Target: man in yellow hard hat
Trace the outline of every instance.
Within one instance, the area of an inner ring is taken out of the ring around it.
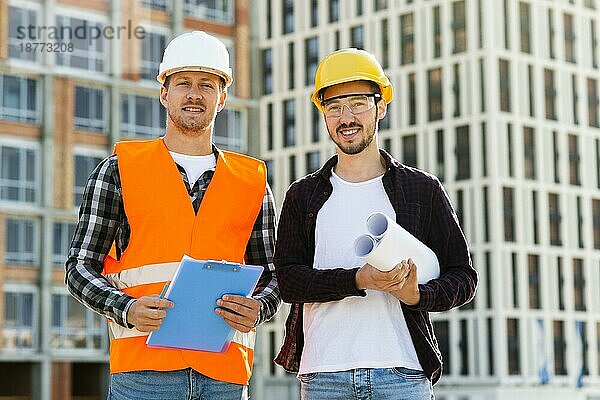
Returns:
[[[331,54],[321,61],[316,73],[312,102],[322,112],[329,135],[337,147],[336,155],[329,159],[321,169],[293,183],[286,194],[280,217],[274,262],[283,301],[293,303],[286,324],[286,336],[276,362],[289,371],[299,373],[302,400],[390,399],[430,400],[433,396],[432,386],[441,376],[442,362],[428,313],[447,310],[468,303],[475,293],[479,277],[472,266],[467,244],[447,195],[437,178],[415,168],[405,166],[378,147],[377,127],[393,97],[392,85],[377,60],[365,50],[343,49]],[[419,266],[409,258],[394,266],[391,271],[383,272],[364,262],[354,252],[354,240],[366,231],[365,222],[368,216],[376,212],[383,213],[400,225],[435,252],[440,265],[440,277],[423,284],[418,283]]]
[[[109,399],[207,399],[238,400],[247,398],[247,386],[252,370],[255,327],[273,316],[280,304],[272,260],[275,235],[275,211],[272,193],[266,181],[266,170],[263,162],[244,155],[217,149],[212,142],[215,117],[224,107],[232,77],[227,49],[220,40],[204,32],[195,31],[183,34],[173,39],[166,48],[157,78],[161,84],[160,99],[168,114],[165,136],[154,140],[121,142],[115,145],[115,154],[102,161],[92,173],[84,192],[80,215],[66,265],[66,283],[72,295],[86,306],[108,318],[111,338]],[[214,303],[215,310],[235,331],[230,347],[222,353],[151,348],[145,344],[148,334],[159,329],[168,309],[178,305],[158,296],[166,281],[170,280],[184,254],[200,260],[223,260],[264,266],[264,271],[252,297],[225,295]]]

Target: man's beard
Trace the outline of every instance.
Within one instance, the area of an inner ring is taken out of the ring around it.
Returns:
[[[361,153],[364,150],[371,144],[374,138],[375,134],[373,125],[368,125],[366,130],[364,126],[362,126],[356,123],[347,124],[341,125],[336,129],[336,136],[332,135],[330,131],[329,133],[330,137],[341,151],[345,154],[349,155],[353,155]],[[353,127],[357,127],[361,129],[363,133],[364,137],[360,142],[352,144],[344,144],[341,140],[337,139],[342,135],[339,132],[340,129],[347,128],[351,128]],[[369,136],[368,131],[372,132]]]
[[[179,114],[175,114],[168,110],[168,116],[172,123],[183,133],[190,136],[196,136],[206,129],[212,124],[212,120],[208,120],[206,113],[207,111],[205,107],[204,108],[205,110],[201,118],[185,118],[182,110]],[[188,106],[192,106],[192,104],[188,104]]]

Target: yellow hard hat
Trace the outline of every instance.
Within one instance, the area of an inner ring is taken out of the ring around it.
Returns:
[[[388,103],[392,102],[393,94],[392,87],[381,66],[374,56],[367,51],[354,48],[347,48],[333,52],[322,60],[317,69],[315,79],[315,87],[311,99],[317,108],[322,112],[321,99],[321,93],[322,89],[338,84],[361,80],[374,82],[379,86],[382,98]]]

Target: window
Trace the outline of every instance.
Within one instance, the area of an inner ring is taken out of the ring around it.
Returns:
[[[535,133],[534,128],[528,127],[523,127],[523,133],[524,165],[524,178],[529,179],[536,180],[536,165],[535,142]]]
[[[381,119],[380,119],[378,123],[378,126],[380,130],[385,130],[390,129],[391,123],[391,114],[392,116],[391,110],[393,110],[389,107],[388,106],[385,117]]]
[[[443,118],[442,76],[442,68],[437,68],[428,71],[428,96],[429,100],[428,117],[429,121],[440,120]]]
[[[383,149],[390,154],[391,154],[392,150],[392,143],[391,138],[387,138],[383,140]]]
[[[350,32],[351,42],[351,47],[362,49],[364,48],[364,30],[362,25],[352,27]]]
[[[8,217],[6,220],[6,231],[5,244],[6,248],[5,255],[5,263],[8,264],[32,266],[39,264],[39,223],[36,219],[24,218],[18,218]]]
[[[267,150],[273,150],[274,140],[274,135],[273,114],[273,105],[274,104],[270,103],[267,106]]]
[[[274,161],[272,160],[265,160],[265,164],[267,172],[267,180],[268,186],[272,188],[274,184]]]
[[[319,14],[319,6],[318,8],[319,3],[318,0],[311,0],[310,19],[310,27],[314,27],[318,26]]]
[[[558,302],[558,309],[561,310],[565,310],[564,301],[564,277],[562,259],[561,257],[557,257],[557,272],[558,294],[557,298]]]
[[[234,19],[234,0],[184,0],[184,14],[200,19],[212,21],[224,24],[232,24]]]
[[[320,167],[320,155],[318,151],[316,151],[312,152],[306,153],[306,173],[309,174],[319,169]]]
[[[482,121],[481,126],[481,153],[482,161],[481,159],[482,165],[482,176],[485,177],[487,176],[487,151],[488,153],[487,144],[486,123]]]
[[[403,65],[410,64],[414,62],[414,25],[413,14],[411,13],[400,16],[400,30],[401,59],[400,63]]]
[[[356,15],[359,16],[363,15],[364,9],[364,0],[357,0],[355,1],[356,9]]]
[[[166,124],[166,112],[157,97],[149,97],[130,94],[121,94],[121,122],[120,129],[122,134],[128,136],[153,137],[157,137],[163,134]]]
[[[577,195],[576,200],[577,223],[578,241],[578,247],[582,249],[586,246],[584,246],[583,233],[583,217],[582,210],[581,197]]]
[[[510,27],[509,19],[508,0],[504,0],[503,6],[504,26],[504,47],[506,50],[510,50],[510,38],[509,25]]]
[[[519,291],[520,284],[519,271],[518,264],[517,253],[513,252],[511,254],[511,270],[512,284],[510,288],[512,295],[512,305],[515,309],[519,308],[519,297],[520,289]]]
[[[576,311],[586,311],[585,292],[585,287],[586,283],[584,273],[583,264],[583,260],[578,258],[573,258],[573,278],[574,292],[573,290],[574,298],[574,307]]]
[[[417,136],[413,134],[414,135],[410,135],[402,137],[402,162],[406,165],[417,167]]]
[[[108,44],[102,35],[98,38],[92,40],[77,33],[77,29],[89,29],[93,27],[102,31],[105,27],[102,23],[59,15],[57,18],[57,26],[61,26],[61,31],[59,35],[58,43],[73,44],[73,51],[69,52],[55,52],[57,65],[87,70],[97,72],[107,72],[109,63],[108,61],[109,55]]]
[[[272,54],[272,50],[273,49],[270,48],[262,50],[263,78],[263,87],[262,87],[264,95],[272,93],[273,89],[273,75]]]
[[[460,336],[458,345],[461,363],[460,364],[460,375],[465,376],[469,374],[469,334],[467,320],[461,318],[460,323]]]
[[[107,118],[106,113],[107,107],[105,103],[107,98],[105,89],[99,89],[87,87],[75,86],[75,115],[74,122],[76,130],[81,130],[101,132],[106,131],[107,125]]]
[[[560,375],[564,376],[567,375],[566,360],[566,349],[567,349],[565,337],[564,326],[564,321],[553,321],[553,337],[554,359],[554,372],[556,375]]]
[[[554,71],[548,69],[544,69],[545,96],[545,115],[547,119],[553,120],[557,119],[555,107],[555,101],[556,93],[554,79]]]
[[[529,94],[528,92],[529,100],[528,104],[529,108],[529,116],[533,118],[535,117],[535,99],[534,95],[535,89],[535,83],[534,79],[533,66],[529,64],[527,68],[528,72],[528,86]]]
[[[483,225],[484,240],[485,242],[489,242],[490,237],[489,232],[489,204],[488,187],[483,187],[483,219],[484,227]]]
[[[505,187],[503,190],[504,229],[504,241],[511,242],[515,241],[514,211],[514,189]]]
[[[142,0],[141,3],[144,7],[153,9],[161,11],[168,11],[170,2],[166,0]]]
[[[493,318],[487,318],[486,322],[487,328],[487,343],[488,365],[488,372],[490,376],[493,376],[495,371],[494,366],[494,361],[495,357],[494,356],[495,352],[494,347],[494,338],[496,330],[494,329],[493,322]]]
[[[479,71],[480,99],[480,110],[482,113],[485,112],[486,107],[485,80],[486,79],[485,74],[485,67],[484,60],[482,57],[479,61]]]
[[[7,145],[0,145],[0,200],[13,201],[29,203],[36,203],[38,199],[38,192],[40,179],[38,151],[32,148],[14,147]]]
[[[436,139],[436,172],[438,177],[440,181],[444,182],[445,164],[444,141],[444,133],[443,128],[435,131]]]
[[[572,106],[573,122],[575,125],[579,125],[578,111],[577,109],[578,101],[577,78],[576,74],[572,74],[571,76],[572,96]]]
[[[52,261],[54,266],[57,267],[62,268],[67,258],[68,253],[73,236],[76,224],[67,222],[54,222],[53,227],[53,250]]]
[[[28,43],[40,41],[34,31],[32,36],[25,32],[26,27],[32,26],[34,27],[38,26],[38,12],[33,9],[9,6],[8,51],[8,56],[11,58],[32,61],[39,61],[41,57],[41,52],[33,51],[26,51],[21,46],[25,47]]]
[[[530,3],[519,2],[520,26],[520,50],[525,53],[531,53],[530,20]]]
[[[587,78],[588,98],[588,121],[590,126],[596,127],[600,127],[600,121],[598,109],[599,102],[598,91],[598,85],[596,79]]]
[[[559,169],[560,163],[560,157],[559,159],[560,153],[558,147],[558,133],[554,130],[552,136],[553,148],[554,170],[554,182],[556,183],[560,183],[560,176],[559,172],[560,168]]]
[[[34,349],[37,345],[37,327],[34,327],[34,322],[37,322],[37,296],[34,288],[27,290],[20,290],[5,286],[4,289],[4,319],[2,341],[2,347],[7,350],[14,349]]]
[[[305,85],[313,85],[319,61],[319,48],[318,37],[313,37],[305,40],[305,74]]]
[[[215,121],[213,140],[217,146],[222,146],[232,151],[245,152],[247,149],[247,138],[244,117],[244,112],[240,110],[229,109],[224,109],[217,114]]]
[[[329,21],[330,23],[337,22],[339,19],[339,0],[329,0]]]
[[[408,120],[409,125],[415,125],[417,118],[416,112],[417,114],[416,99],[416,77],[415,72],[408,74],[408,92],[409,122]]]
[[[381,62],[382,68],[387,69],[389,66],[389,37],[388,20],[384,18],[381,22]]]
[[[561,216],[559,206],[559,198],[558,194],[553,193],[549,193],[548,196],[549,212],[550,244],[554,246],[559,246],[562,244],[560,231],[561,225]]]
[[[0,90],[2,94],[0,98],[0,119],[6,119],[20,122],[35,123],[39,123],[39,108],[38,81],[33,79],[25,78],[9,75],[0,75]]]
[[[553,11],[550,7],[548,10],[548,25],[549,47],[549,56],[551,59],[555,59],[554,40],[555,33],[554,26],[554,20]]]
[[[438,59],[441,55],[442,41],[441,29],[440,10],[440,5],[433,7],[433,57]]]
[[[289,172],[289,182],[290,184],[296,180],[296,156],[294,155],[290,155],[289,158],[288,162]]]
[[[388,1],[386,0],[374,0],[374,11],[378,11],[386,9],[388,6]]]
[[[272,4],[271,0],[266,0],[266,38],[271,38],[272,36]]]
[[[564,29],[565,51],[565,57],[567,62],[575,63],[575,34],[573,28],[573,16],[569,14],[564,14],[563,17]]]
[[[453,36],[453,53],[460,53],[466,51],[467,47],[466,17],[465,2],[464,0],[460,0],[462,1],[457,1],[452,4],[452,16],[453,20],[452,24]]]
[[[50,339],[50,347],[54,349],[102,350],[107,348],[107,339],[105,334],[106,324],[103,317],[86,308],[67,293],[52,293],[52,321]]]
[[[287,86],[288,90],[293,90],[295,86],[295,49],[294,42],[290,42],[287,47],[288,53],[288,62],[287,60],[288,66],[288,84]]]
[[[537,191],[532,191],[532,208],[531,210],[532,218],[533,240],[534,244],[539,244],[539,240],[538,217],[538,195]]]
[[[460,64],[456,63],[453,67],[454,83],[452,88],[454,96],[454,117],[459,117],[461,113],[460,105],[461,101],[460,93],[461,89],[460,84]]]
[[[591,22],[590,31],[591,37],[590,44],[591,48],[590,51],[592,58],[592,67],[597,69],[598,65],[598,56],[597,49],[598,41],[597,36],[596,21],[591,19],[590,24]]]
[[[166,36],[162,34],[147,32],[141,42],[142,51],[140,65],[140,75],[142,79],[150,80],[154,81],[158,73],[160,61],[162,58],[164,50],[166,46]]]
[[[444,365],[452,365],[451,360],[450,332],[449,321],[437,320],[433,321],[433,325],[436,338],[438,342],[439,347]]]
[[[283,13],[283,34],[287,34],[294,31],[294,0],[283,0],[283,5],[282,9]]]
[[[512,124],[508,122],[507,127],[507,153],[508,169],[508,173],[510,177],[514,177],[514,173],[513,152],[513,143]]]
[[[596,152],[595,150],[596,156],[596,169],[597,187],[600,188],[600,139],[595,139],[595,144]]]
[[[483,47],[484,34],[483,17],[483,13],[482,8],[483,10],[482,0],[477,0],[477,12],[478,34],[478,46],[481,50]]]
[[[83,155],[75,155],[75,175],[73,195],[73,206],[78,208],[81,204],[86,185],[89,177],[98,164],[102,161],[102,157]]]
[[[519,340],[520,342],[519,327],[519,319],[508,318],[507,321],[507,338],[508,360],[508,375],[518,375],[521,373],[520,362],[520,347]]]
[[[592,199],[592,207],[593,223],[592,221],[593,227],[593,241],[594,249],[600,249],[600,199]]]
[[[500,110],[506,112],[511,112],[510,80],[510,65],[508,60],[504,60],[500,59],[499,62],[499,75],[500,97]]]
[[[540,279],[540,274],[539,255],[528,254],[528,270],[529,286],[528,290],[529,298],[529,309],[541,309]]]
[[[456,180],[470,179],[471,175],[470,168],[470,150],[469,127],[468,125],[456,127],[456,155],[457,165]]]
[[[571,185],[580,185],[580,175],[579,171],[580,159],[578,141],[578,136],[574,134],[569,134],[568,137],[569,159],[569,180]]]
[[[311,115],[312,125],[311,123],[312,138],[311,138],[313,143],[319,142],[320,138],[321,128],[321,114],[316,107],[311,107]]]
[[[283,130],[284,135],[283,142],[284,147],[289,147],[295,145],[295,138],[296,134],[295,123],[295,100],[291,99],[289,100],[285,100],[283,104],[284,111]]]

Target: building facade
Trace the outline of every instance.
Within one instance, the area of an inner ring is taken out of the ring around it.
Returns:
[[[260,156],[267,161],[272,187],[280,205],[289,183],[321,166],[334,151],[320,114],[309,101],[319,60],[334,50],[345,47],[364,48],[377,56],[394,85],[395,97],[379,127],[379,144],[404,163],[433,173],[441,179],[455,207],[480,276],[480,287],[475,300],[457,310],[431,315],[444,360],[444,376],[434,389],[439,400],[479,400],[527,398],[596,400],[600,398],[600,91],[600,2],[593,0],[262,0],[256,3],[256,58],[263,79],[254,81],[254,90],[260,97]],[[282,341],[285,311],[259,332],[264,353],[260,359],[264,399],[296,398],[289,375],[270,364]]]
[[[173,36],[189,30],[205,30],[222,39],[230,50],[236,80],[229,92],[227,109],[220,113],[216,123],[216,142],[220,147],[247,152],[247,130],[250,100],[250,69],[248,63],[237,61],[249,59],[249,1],[157,0],[0,0],[0,180],[0,395],[0,399],[105,399],[108,385],[108,336],[104,319],[81,306],[68,293],[64,284],[64,263],[76,221],[78,208],[88,176],[99,161],[112,152],[113,144],[119,140],[152,138],[163,134],[166,115],[158,100],[159,86],[155,79],[165,46]]]

